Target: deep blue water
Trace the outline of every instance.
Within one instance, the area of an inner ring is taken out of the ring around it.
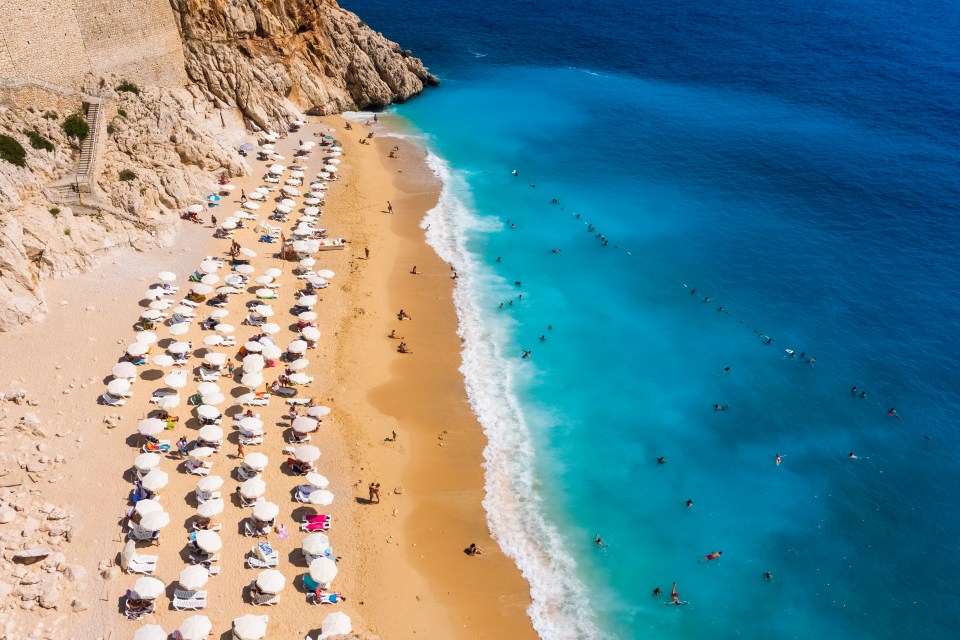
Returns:
[[[960,620],[960,544],[957,344],[960,330],[960,220],[960,8],[944,2],[690,2],[454,2],[344,1],[375,29],[419,54],[444,85],[392,111],[405,119],[387,126],[417,134],[447,182],[441,206],[430,215],[428,237],[461,272],[457,297],[466,344],[464,369],[472,401],[489,436],[487,504],[494,533],[529,577],[535,601],[531,614],[543,638],[955,638]],[[674,579],[687,607],[663,606]],[[697,560],[717,549],[725,554],[715,562]],[[597,532],[610,544],[601,551],[592,542]],[[850,394],[852,385],[869,393],[864,400]]]

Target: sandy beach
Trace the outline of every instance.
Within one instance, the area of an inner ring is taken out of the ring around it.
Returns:
[[[346,603],[321,607],[307,603],[299,577],[307,571],[300,549],[299,515],[316,509],[291,500],[300,479],[283,468],[287,406],[274,397],[269,406],[256,408],[266,427],[265,443],[255,449],[268,455],[266,499],[278,504],[289,538],[268,537],[280,554],[287,585],[277,606],[259,608],[249,603],[244,587],[258,574],[242,562],[255,541],[242,535],[242,522],[250,512],[229,499],[223,514],[221,570],[205,587],[216,636],[229,630],[231,619],[247,613],[270,615],[268,638],[315,636],[324,616],[337,609],[352,616],[355,631],[373,632],[385,638],[535,638],[526,610],[530,600],[527,584],[489,536],[483,511],[482,432],[468,406],[462,382],[450,270],[425,243],[419,220],[436,201],[439,185],[426,168],[420,151],[401,143],[399,160],[386,157],[396,140],[384,139],[361,145],[362,125],[346,133],[341,118],[326,118],[345,148],[339,181],[331,182],[320,225],[351,242],[346,250],[317,253],[317,266],[337,273],[315,307],[322,336],[306,370],[316,380],[299,393],[333,409],[311,441],[323,451],[317,468],[330,479],[335,502],[321,511],[332,515],[331,544],[341,562],[333,588],[348,597]],[[134,576],[97,573],[121,551],[131,465],[140,441],[135,426],[151,409],[149,394],[163,383],[157,366],[143,366],[132,397],[122,409],[96,405],[113,365],[134,337],[132,325],[142,310],[142,295],[160,270],[174,270],[184,293],[187,277],[206,254],[223,257],[230,241],[213,239],[210,225],[184,225],[173,248],[116,257],[96,272],[47,284],[44,289],[51,312],[43,322],[0,337],[0,354],[6,366],[0,384],[23,387],[41,402],[34,410],[56,435],[49,447],[65,456],[52,497],[75,515],[76,525],[69,551],[88,574],[87,610],[66,622],[73,638],[128,637],[146,621],[172,632],[189,613],[173,611],[164,597],[154,615],[128,622],[121,615],[124,592],[133,586]],[[157,573],[171,595],[186,558],[186,536],[196,505],[192,492],[199,477],[185,473],[179,460],[167,458],[160,465],[171,477],[160,498],[173,523],[162,531],[159,545],[142,550],[159,556]],[[298,282],[292,272],[296,264],[269,257],[278,246],[258,243],[250,227],[236,231],[235,240],[257,252],[255,276],[270,266],[283,268],[275,309],[282,329],[275,339],[282,348],[293,339],[288,306]],[[226,440],[211,472],[224,478],[224,497],[236,488],[236,433],[225,417]],[[228,306],[240,346],[256,329],[241,324],[249,294],[233,296]],[[160,437],[194,439],[200,423],[181,405],[181,425]],[[195,350],[190,369],[202,359],[201,309],[183,340],[192,340]],[[298,138],[312,139],[315,125],[276,144],[291,165]],[[262,164],[252,160],[254,175],[231,182],[248,193],[261,183]],[[233,195],[212,212],[222,219],[238,208]],[[367,504],[369,482],[381,482],[381,504]],[[318,147],[306,163],[308,178],[316,172],[322,155]],[[411,353],[399,354],[391,329],[406,342]],[[462,550],[476,542],[486,553],[472,558]],[[413,319],[399,323],[395,316],[402,307]],[[273,205],[268,201],[257,214],[264,219]],[[191,395],[197,383],[190,381],[181,395]],[[221,381],[225,394],[236,385]]]

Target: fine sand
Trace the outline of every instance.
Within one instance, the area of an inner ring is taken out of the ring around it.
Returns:
[[[386,139],[362,146],[363,126],[347,133],[340,118],[325,118],[345,147],[339,180],[331,184],[320,225],[351,241],[347,250],[317,253],[317,267],[337,272],[315,308],[323,338],[307,355],[315,381],[300,393],[334,409],[312,441],[323,453],[317,468],[330,479],[336,499],[331,507],[313,509],[291,500],[298,479],[282,468],[287,406],[274,397],[269,406],[255,409],[267,425],[265,443],[256,449],[270,456],[266,498],[281,507],[280,519],[291,535],[285,540],[269,539],[280,551],[287,585],[277,606],[259,608],[248,603],[245,587],[257,574],[242,563],[254,541],[240,533],[248,511],[229,499],[223,516],[221,570],[206,586],[215,636],[228,632],[232,618],[248,613],[270,615],[269,637],[288,638],[317,633],[323,616],[338,609],[353,617],[355,631],[370,631],[386,638],[536,638],[526,615],[530,590],[517,569],[490,538],[481,504],[483,434],[464,397],[450,270],[424,242],[419,220],[436,201],[438,184],[425,168],[421,151],[401,144],[400,160],[386,157],[395,140]],[[89,587],[82,593],[91,609],[80,615],[70,638],[129,637],[142,622],[127,622],[121,614],[123,594],[135,580],[126,574],[105,580],[96,575],[100,561],[115,560],[122,545],[130,465],[137,451],[136,423],[152,409],[149,393],[163,385],[158,366],[141,366],[133,397],[120,410],[96,405],[112,367],[134,335],[132,325],[141,311],[141,297],[160,269],[176,272],[183,292],[190,286],[184,281],[205,255],[223,256],[230,241],[212,239],[210,226],[184,225],[175,248],[120,256],[91,274],[50,283],[43,288],[52,311],[44,322],[0,337],[1,385],[23,386],[41,405],[31,408],[58,437],[52,445],[67,456],[61,481],[44,490],[52,502],[66,505],[77,520],[69,553],[87,568]],[[298,576],[307,571],[299,550],[299,515],[316,510],[332,514],[331,544],[341,560],[333,589],[348,596],[344,605],[307,605]],[[160,463],[171,479],[160,500],[173,519],[158,544],[143,551],[161,556],[157,575],[172,591],[184,562],[187,527],[196,507],[192,492],[198,477],[184,473],[180,461],[170,458]],[[275,337],[281,348],[295,338],[288,305],[299,284],[291,272],[295,264],[271,258],[278,245],[258,244],[253,229],[238,230],[237,242],[258,252],[255,277],[273,265],[283,268],[279,300],[272,302],[282,329]],[[236,434],[228,417],[222,425],[228,440],[214,460],[213,473],[225,478],[224,495],[236,488]],[[237,327],[238,346],[256,331],[241,324],[247,293],[231,297],[229,322]],[[145,619],[172,631],[190,613],[173,611],[163,598],[156,614]],[[181,425],[160,437],[193,439],[198,425],[189,407],[180,406]],[[292,165],[297,139],[312,139],[315,124],[276,145]],[[201,361],[203,333],[196,322],[182,339],[194,342],[193,368]],[[252,159],[253,176],[232,181],[248,193],[259,184],[264,165]],[[212,212],[221,220],[236,210],[240,198],[230,197]],[[381,504],[366,504],[368,483],[381,482]],[[316,172],[323,154],[318,146],[306,163],[308,179]],[[394,328],[413,353],[400,354],[387,334]],[[486,551],[482,557],[468,557],[462,550],[473,541]],[[224,379],[220,385],[228,397],[237,385]],[[401,307],[413,318],[399,323],[395,316]],[[273,205],[268,201],[257,213],[263,220]],[[181,394],[186,398],[197,386],[191,380]],[[114,414],[117,428],[103,422]],[[281,371],[267,369],[267,381]],[[388,199],[396,213],[385,212]]]

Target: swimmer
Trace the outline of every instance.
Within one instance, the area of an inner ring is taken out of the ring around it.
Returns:
[[[792,359],[793,358],[795,354],[794,350],[787,348],[789,349],[785,349],[785,351],[788,357]]]
[[[595,545],[598,547],[603,548],[607,546],[606,543],[604,543],[599,535],[596,535],[594,541]]]
[[[867,395],[867,392],[863,391],[862,391],[859,396],[860,399],[866,399]]]
[[[891,407],[887,413],[888,417],[900,418],[899,414],[898,413],[894,407]]]
[[[655,589],[654,587],[652,594],[654,598],[656,598],[660,596],[661,592],[660,588],[656,587]]]
[[[499,255],[496,259],[496,261],[497,263],[501,263],[501,258]]]
[[[857,386],[853,386],[850,391],[850,392],[852,396],[856,396],[857,392]]]
[[[765,581],[771,581],[773,577],[771,572],[768,571],[764,573],[764,577]]]
[[[675,581],[672,588],[671,595],[672,601],[664,604],[669,605],[682,605],[689,604],[685,601],[680,601]]]
[[[777,467],[779,467],[782,461],[782,457],[780,453],[777,453],[775,459],[775,463]]]
[[[729,406],[725,405],[714,404],[713,407],[715,411],[725,411],[729,408],[727,407]]]
[[[515,168],[512,172],[512,174],[514,177],[518,176],[518,172]]]
[[[551,250],[551,253],[557,254],[561,252],[561,249],[557,248],[555,248]]]
[[[529,356],[530,358],[532,352],[530,350],[526,350],[523,352],[522,359],[529,359]]]
[[[697,288],[693,288],[690,292],[691,295],[696,295],[697,290],[695,289]]]
[[[543,342],[546,340],[545,335],[541,335],[539,339],[542,343]]]
[[[723,368],[723,373],[729,373],[731,372],[731,368],[728,366]]]
[[[858,457],[855,453],[851,452],[850,452],[848,456],[849,459],[858,459]]]
[[[722,555],[722,551],[715,551],[717,552],[712,552],[701,559],[701,561],[711,561],[720,558]]]
[[[666,461],[665,457],[662,457],[662,456],[657,459],[658,464],[662,465],[666,463]]]
[[[693,503],[692,499],[688,499],[685,504],[687,508],[692,508],[693,504]]]
[[[548,325],[548,330],[553,330],[553,329],[552,325]]]

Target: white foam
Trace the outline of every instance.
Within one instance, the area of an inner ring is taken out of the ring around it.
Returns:
[[[427,162],[443,184],[438,204],[423,219],[427,240],[440,256],[458,271],[454,299],[459,316],[459,334],[464,340],[461,371],[464,375],[469,400],[486,434],[488,443],[484,451],[486,496],[483,502],[491,531],[505,553],[513,559],[529,583],[533,602],[528,612],[538,633],[544,640],[599,639],[605,636],[595,625],[585,586],[579,581],[575,559],[564,551],[565,545],[556,527],[544,518],[534,476],[535,454],[529,430],[513,390],[532,363],[502,354],[503,345],[509,344],[510,321],[485,322],[481,305],[492,287],[509,291],[509,286],[465,249],[469,232],[496,230],[500,221],[475,214],[470,207],[470,190],[462,174],[453,173],[443,159],[428,151]]]

